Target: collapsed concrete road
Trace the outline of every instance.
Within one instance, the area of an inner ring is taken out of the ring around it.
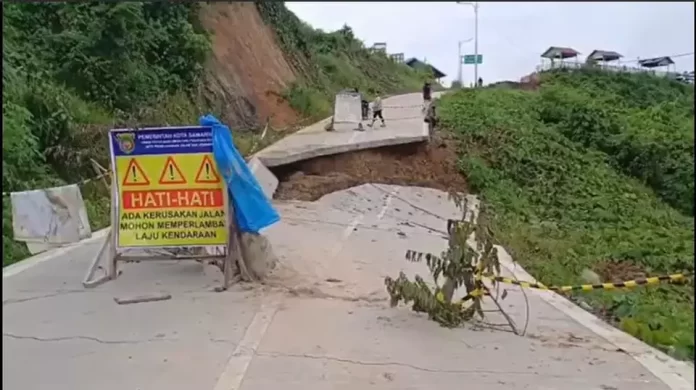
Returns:
[[[424,188],[366,184],[326,195],[315,202],[276,201],[282,220],[266,232],[281,263],[261,285],[238,284],[224,293],[213,292],[223,278],[218,268],[194,262],[147,262],[124,264],[120,278],[93,289],[83,289],[81,279],[104,239],[100,237],[3,269],[3,386],[8,389],[138,389],[195,390],[356,389],[420,389],[468,387],[478,389],[693,389],[693,366],[674,360],[606,324],[553,293],[509,288],[503,307],[521,329],[529,319],[526,336],[511,334],[499,312],[486,312],[486,318],[459,329],[446,329],[404,307],[389,308],[383,277],[399,274],[428,276],[426,265],[404,260],[406,249],[438,253],[446,247],[445,220],[462,216],[441,191]],[[116,304],[115,299],[159,293],[172,296],[168,300],[126,305]],[[532,279],[503,254],[504,275]],[[412,129],[423,120],[405,120]]]
[[[385,128],[377,127],[371,128],[367,127],[365,131],[346,130],[333,132],[326,132],[325,127],[330,118],[321,121],[281,140],[256,154],[257,158],[267,167],[273,167],[311,158],[328,155],[372,148],[424,141],[428,139],[428,131],[423,119],[421,94],[413,93],[387,98],[383,100],[385,120],[387,124]]]
[[[460,329],[445,329],[405,308],[389,308],[382,278],[405,273],[427,275],[426,265],[404,261],[407,248],[438,253],[446,246],[444,218],[455,218],[461,215],[439,190],[369,184],[325,196],[317,202],[283,202],[278,205],[283,221],[266,232],[282,262],[263,286],[237,286],[224,294],[211,291],[221,277],[217,268],[193,262],[146,262],[126,264],[120,278],[90,291],[80,286],[80,277],[98,248],[99,240],[72,248],[56,257],[3,280],[3,385],[8,389],[242,389],[246,390],[356,388],[427,389],[462,385],[491,389],[685,389],[694,383],[682,363],[671,361],[637,341],[598,322],[587,323],[589,315],[576,308],[560,310],[537,294],[527,291],[530,312],[527,333],[523,338],[496,324],[505,323],[499,314],[488,312],[486,320]],[[512,287],[503,307],[521,328],[525,321],[525,297]],[[150,294],[164,291],[172,296],[171,300],[131,305],[116,305],[114,297]]]

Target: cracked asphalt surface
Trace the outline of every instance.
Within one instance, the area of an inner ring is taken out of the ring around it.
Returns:
[[[222,278],[217,268],[193,262],[146,262],[125,264],[120,278],[88,291],[79,284],[101,242],[93,242],[3,280],[3,388],[20,390],[131,389],[199,390],[203,389],[284,390],[345,389],[420,389],[469,387],[479,389],[665,389],[669,388],[628,355],[540,299],[529,295],[530,322],[526,337],[511,334],[500,314],[488,312],[485,320],[460,329],[446,329],[404,308],[389,308],[382,278],[388,275],[426,273],[425,265],[403,260],[407,248],[438,253],[447,245],[444,237],[445,219],[460,216],[444,194],[438,190],[380,185],[364,185],[325,196],[317,202],[277,202],[283,220],[266,232],[282,263],[262,286],[238,285],[223,293],[212,292]],[[525,319],[524,294],[512,288],[502,305],[520,327]],[[119,306],[113,298],[158,293],[172,294],[171,300]]]

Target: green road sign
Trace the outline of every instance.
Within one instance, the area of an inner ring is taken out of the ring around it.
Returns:
[[[481,54],[477,55],[469,54],[470,55],[466,55],[462,56],[463,60],[463,64],[482,64],[482,56]]]

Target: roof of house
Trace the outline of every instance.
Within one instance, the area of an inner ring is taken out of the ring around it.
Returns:
[[[435,78],[441,78],[446,77],[446,74],[445,74],[441,71],[433,66],[429,64],[427,64],[415,58],[411,58],[407,60],[404,63],[410,67],[414,68],[421,67],[429,67],[432,71]]]
[[[622,55],[614,51],[594,50],[588,55],[587,60],[608,62],[617,60],[623,57]]]
[[[560,58],[561,59],[572,58],[577,57],[580,53],[571,48],[550,46],[541,56],[543,58],[556,59]]]
[[[670,65],[674,64],[673,60],[667,56],[663,56],[665,57],[660,57],[641,60],[638,61],[639,65],[646,68],[652,68]]]

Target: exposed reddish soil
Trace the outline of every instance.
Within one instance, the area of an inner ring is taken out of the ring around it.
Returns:
[[[616,283],[621,282],[645,278],[647,275],[644,269],[639,265],[623,261],[611,262],[603,262],[594,267],[602,282]]]
[[[372,149],[316,158],[273,169],[274,174],[279,178],[280,183],[274,198],[287,200],[291,199],[309,201],[315,200],[326,194],[367,183],[420,186],[446,190],[452,189],[461,192],[467,192],[467,186],[463,177],[456,168],[456,142],[451,139],[440,139],[436,138],[429,143],[410,144]]]
[[[253,3],[231,3],[221,2],[203,4],[201,15],[201,23],[211,35],[213,53],[206,67],[207,98],[218,105],[217,109],[222,113],[222,121],[233,127],[249,128],[264,125],[268,119],[272,127],[279,128],[295,123],[299,118],[297,114],[280,95],[295,78],[292,68],[286,60],[282,51],[276,42],[273,31],[266,26]]]

